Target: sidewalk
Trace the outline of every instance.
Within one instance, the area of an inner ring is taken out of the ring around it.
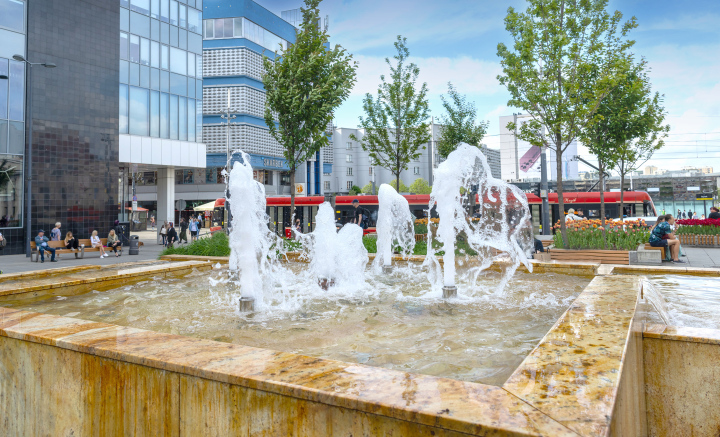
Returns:
[[[720,268],[720,248],[685,247],[682,247],[687,256],[680,259],[688,261],[686,265],[680,264],[677,266],[680,266],[714,268]],[[663,263],[664,265],[669,263]]]

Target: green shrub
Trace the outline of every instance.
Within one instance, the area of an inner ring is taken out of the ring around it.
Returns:
[[[222,232],[217,232],[209,238],[203,238],[184,246],[178,246],[170,248],[166,248],[159,256],[174,254],[181,255],[208,256],[230,256],[229,240],[227,235]]]
[[[377,238],[375,237],[363,236],[363,244],[368,252],[369,253],[377,253]]]
[[[414,227],[414,233],[417,234],[426,234],[428,233],[428,229],[427,225],[423,224],[415,224]]]

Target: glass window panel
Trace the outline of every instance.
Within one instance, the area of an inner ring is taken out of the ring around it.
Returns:
[[[129,8],[129,0],[120,0],[120,5],[126,8]]]
[[[191,53],[187,53],[187,75],[193,77],[195,77],[196,73],[195,72],[196,63],[195,59],[195,55]]]
[[[180,4],[179,7],[179,26],[182,28],[187,28],[187,6]]]
[[[204,27],[204,37],[207,39],[214,39],[214,20],[205,20],[203,21]]]
[[[140,63],[143,65],[150,65],[150,40],[144,38],[140,38]]]
[[[139,86],[139,79],[140,81],[139,75],[140,65],[138,64],[133,63],[129,63],[129,78],[128,82],[130,85]]]
[[[203,94],[202,93],[202,80],[198,80],[200,79],[196,80],[196,97],[198,100],[202,99]]]
[[[187,141],[187,99],[184,97],[179,97],[178,114],[179,112],[179,139]]]
[[[160,23],[158,20],[152,19],[151,21],[150,19],[151,25],[151,39],[157,41],[161,40],[160,33]]]
[[[174,26],[170,26],[170,45],[174,47],[178,47],[178,41],[179,37],[178,36],[179,28]]]
[[[186,95],[187,87],[187,77],[182,75],[171,73],[170,76],[170,92],[174,94],[182,95]]]
[[[169,123],[170,129],[170,139],[178,139],[178,96],[170,95]]]
[[[129,79],[129,75],[128,68],[129,70],[129,65],[128,61],[121,60],[120,62],[119,71],[120,79],[120,83],[128,83]]]
[[[120,35],[120,59],[128,59],[128,34],[126,33],[121,32]]]
[[[129,11],[126,9],[122,9],[121,7],[120,12],[120,30],[125,31],[129,31]]]
[[[25,69],[24,64],[10,59],[9,66],[8,117],[9,119],[23,121],[24,119],[24,91]]]
[[[135,62],[140,62],[140,38],[135,35],[129,35],[129,51],[130,55],[129,57],[130,61]]]
[[[169,47],[165,45],[161,45],[161,68],[166,70],[169,69]]]
[[[160,0],[151,0],[151,17],[156,19],[159,18],[160,14]]]
[[[10,154],[16,154],[20,155],[24,154],[25,145],[24,124],[23,122],[11,121],[9,123],[9,129],[8,152]]]
[[[161,67],[160,66],[160,45],[159,43],[155,41],[151,41],[150,44],[150,54],[151,66],[157,68]]]
[[[170,0],[170,24],[177,25],[178,25],[178,5],[177,1],[173,0]]]
[[[161,5],[160,20],[167,23],[169,22],[169,16],[170,12],[169,0],[160,0]]]
[[[217,173],[215,168],[207,168],[206,173],[206,183],[211,184],[217,183],[216,182],[217,178],[216,180]]]
[[[170,51],[170,70],[175,73],[185,75],[187,71],[187,56],[186,52],[179,49],[171,48]]]
[[[156,90],[160,90],[160,70],[156,69],[152,68],[154,69],[151,69],[150,88]]]
[[[148,95],[149,91],[145,89],[133,87],[129,87],[129,134],[148,136]]]
[[[187,31],[183,29],[179,29],[178,34],[178,47],[184,50],[188,49],[187,48],[187,37],[188,33]]]
[[[169,95],[161,92],[160,97],[160,138],[169,138],[169,128],[168,124],[169,120]]]
[[[8,101],[8,79],[0,79],[0,119],[4,119],[7,118],[8,109],[7,105]],[[0,75],[8,76],[8,60],[0,58]]]
[[[169,44],[170,40],[170,25],[166,23],[162,22],[160,24],[160,42],[164,44]]]
[[[161,91],[165,92],[169,92],[170,88],[170,81],[169,76],[170,78],[170,73],[167,71],[161,71],[160,75],[161,77]]]
[[[202,54],[202,36],[198,34],[192,33],[188,33],[188,50],[196,54]]]
[[[119,121],[120,133],[128,133],[128,86],[121,84],[119,88]]]
[[[160,135],[160,94],[159,92],[154,91],[150,93],[150,137],[159,137]]]
[[[196,33],[200,33],[200,29],[201,15],[200,11],[190,8],[188,8],[188,30]]]
[[[224,36],[224,20],[222,19],[215,19],[214,22],[214,28],[215,38],[223,38]]]
[[[146,88],[150,88],[150,67],[140,65],[140,86]]]
[[[136,12],[130,12],[130,33],[132,33],[143,37],[150,38],[150,19],[148,16],[142,15]]]
[[[195,4],[197,9],[201,11],[202,11],[203,5],[203,0],[196,0]]]
[[[20,32],[24,32],[24,25],[25,21],[24,16],[24,2],[19,0],[0,0],[0,26]]]
[[[150,0],[130,0],[130,9],[138,12],[142,14],[149,15],[150,11]]]
[[[225,18],[227,19],[223,19],[224,23],[223,28],[224,26],[224,37],[227,38],[232,38],[233,36],[233,28],[234,30],[233,18]]]
[[[242,30],[242,18],[234,18],[234,31],[233,33],[234,37],[238,38],[242,38],[243,35]]]
[[[0,120],[0,154],[3,154],[7,152],[8,132],[8,120]]]
[[[187,96],[193,98],[195,98],[195,82],[192,78],[188,78]]]
[[[196,140],[195,135],[196,131],[195,127],[196,109],[196,101],[193,99],[188,99],[187,117],[188,137],[188,141],[195,142]]]

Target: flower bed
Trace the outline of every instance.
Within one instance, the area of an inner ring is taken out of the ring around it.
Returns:
[[[689,246],[720,246],[720,219],[682,219],[675,222],[680,225],[676,232],[681,244]]]
[[[630,220],[622,221],[606,220],[605,228],[602,227],[600,220],[579,220],[566,222],[568,241],[568,246],[564,247],[560,230],[560,221],[553,228],[555,232],[553,238],[555,247],[559,249],[602,250],[611,250],[630,251],[635,250],[640,245],[648,242],[650,233],[647,224],[642,220]],[[605,229],[607,247],[605,247],[603,236],[603,229]]]

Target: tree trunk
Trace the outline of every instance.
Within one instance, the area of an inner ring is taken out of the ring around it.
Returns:
[[[624,222],[624,216],[623,212],[624,204],[624,184],[625,172],[624,163],[621,163],[620,174],[620,206],[619,204],[620,220]]]
[[[603,245],[604,249],[607,249],[607,243],[605,227],[605,209],[604,182],[604,170],[605,168],[601,160],[598,160],[599,176],[600,198],[600,210],[601,224],[603,240]]]
[[[400,175],[399,171],[396,175],[396,188],[398,193],[402,192],[401,191],[400,186]]]
[[[290,212],[291,216],[290,223],[290,227],[292,228],[294,224],[295,204],[295,179],[296,169],[291,167],[290,174],[290,184],[291,188],[290,199]]]
[[[557,191],[559,210],[561,234],[564,248],[568,248],[568,241],[564,210],[563,188],[562,183],[562,151],[561,136],[560,132],[556,132],[555,135],[556,156],[557,184]]]

